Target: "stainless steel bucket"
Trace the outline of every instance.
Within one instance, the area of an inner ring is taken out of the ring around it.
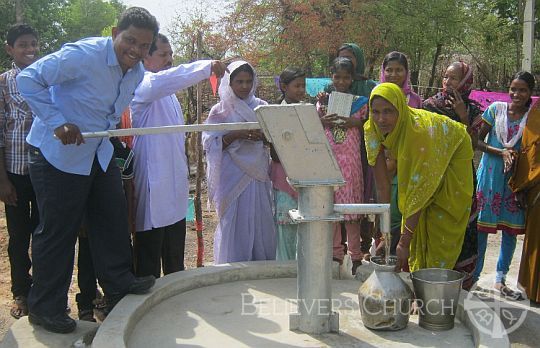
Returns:
[[[419,316],[419,326],[429,330],[439,331],[452,329],[454,325],[455,316],[462,284],[465,274],[454,270],[435,268],[428,268],[419,270],[412,272],[410,276],[413,284]]]

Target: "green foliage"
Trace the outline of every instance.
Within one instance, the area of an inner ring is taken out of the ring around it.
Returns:
[[[385,54],[395,49],[407,53],[414,82],[424,85],[440,86],[443,72],[450,62],[461,59],[475,65],[477,83],[479,87],[499,88],[505,87],[510,77],[521,66],[522,17],[525,0],[281,0],[235,0],[229,7],[227,16],[211,21],[207,20],[202,16],[186,21],[178,21],[176,37],[184,43],[176,47],[182,52],[188,47],[194,48],[193,34],[199,29],[204,33],[204,46],[209,47],[218,42],[221,48],[214,58],[240,56],[253,62],[262,71],[277,73],[288,65],[302,66],[313,75],[326,75],[329,61],[334,57],[336,49],[342,42],[357,42],[364,50],[366,61],[366,75],[372,78],[378,78],[380,63]],[[535,67],[540,61],[538,41],[534,61]],[[540,17],[540,3],[536,2],[536,17]],[[536,33],[540,33],[540,26],[536,26]]]
[[[5,35],[9,27],[15,23],[15,3],[19,1],[22,5],[24,22],[30,24],[39,32],[40,40],[41,56],[59,49],[65,42],[75,41],[84,37],[99,36],[114,24],[120,13],[125,9],[125,5],[119,0],[47,0],[0,0],[0,8],[2,8],[2,15],[0,19],[0,37],[5,43]],[[0,69],[4,70],[10,67],[10,60],[4,50],[0,50]]]
[[[100,0],[69,0],[69,4],[61,10],[62,26],[64,34],[62,38],[64,42],[72,42],[88,36],[101,36],[102,30],[116,21],[117,15],[117,9],[110,3]]]
[[[41,53],[49,53],[57,49],[61,43],[59,39],[62,30],[58,14],[60,9],[66,4],[66,0],[50,0],[46,1],[40,0],[23,0],[24,17],[24,21],[36,28],[40,36]],[[0,36],[3,42],[5,42],[5,36],[8,28],[16,22],[15,17],[15,1],[11,0],[0,0],[0,4],[3,14],[0,18]],[[5,51],[1,49],[0,58],[1,67],[6,68],[10,66],[10,60]]]

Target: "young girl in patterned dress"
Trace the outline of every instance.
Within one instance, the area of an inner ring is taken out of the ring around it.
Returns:
[[[340,204],[363,202],[363,180],[361,159],[359,150],[362,137],[361,131],[367,112],[367,98],[362,96],[356,96],[351,109],[350,117],[342,117],[335,115],[327,115],[323,104],[329,95],[319,95],[317,106],[326,134],[342,172],[346,184],[338,189],[334,195],[334,202]],[[347,238],[347,248],[353,262],[352,273],[356,274],[356,268],[361,265],[362,255],[360,247],[361,238],[360,233],[360,215],[345,215],[345,226]],[[336,92],[349,93],[353,82],[354,70],[351,60],[343,57],[339,57],[334,60],[331,68],[332,78],[332,87]],[[333,237],[333,256],[335,262],[343,263],[344,251],[341,236],[341,223],[335,223]]]

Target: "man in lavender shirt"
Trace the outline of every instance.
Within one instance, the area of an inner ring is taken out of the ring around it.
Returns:
[[[135,211],[135,229],[137,233],[135,238],[136,272],[138,276],[160,276],[162,264],[164,275],[184,269],[184,254],[186,227],[185,219],[186,215],[189,189],[187,162],[184,143],[185,137],[184,133],[165,134],[135,137],[133,148],[134,153]],[[175,92],[193,85],[207,78],[212,74],[222,77],[226,69],[225,65],[219,61],[204,60],[172,67],[172,50],[168,40],[164,35],[160,34],[150,49],[150,53],[144,60],[145,74],[143,80],[136,90],[131,106],[132,127],[152,127],[184,124],[184,117]]]

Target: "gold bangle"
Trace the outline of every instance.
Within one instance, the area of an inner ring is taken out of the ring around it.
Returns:
[[[402,235],[406,233],[407,232],[411,233],[409,234],[414,234],[414,231],[409,227],[405,224],[404,223],[404,227],[406,231],[402,231],[401,235],[402,233]]]

